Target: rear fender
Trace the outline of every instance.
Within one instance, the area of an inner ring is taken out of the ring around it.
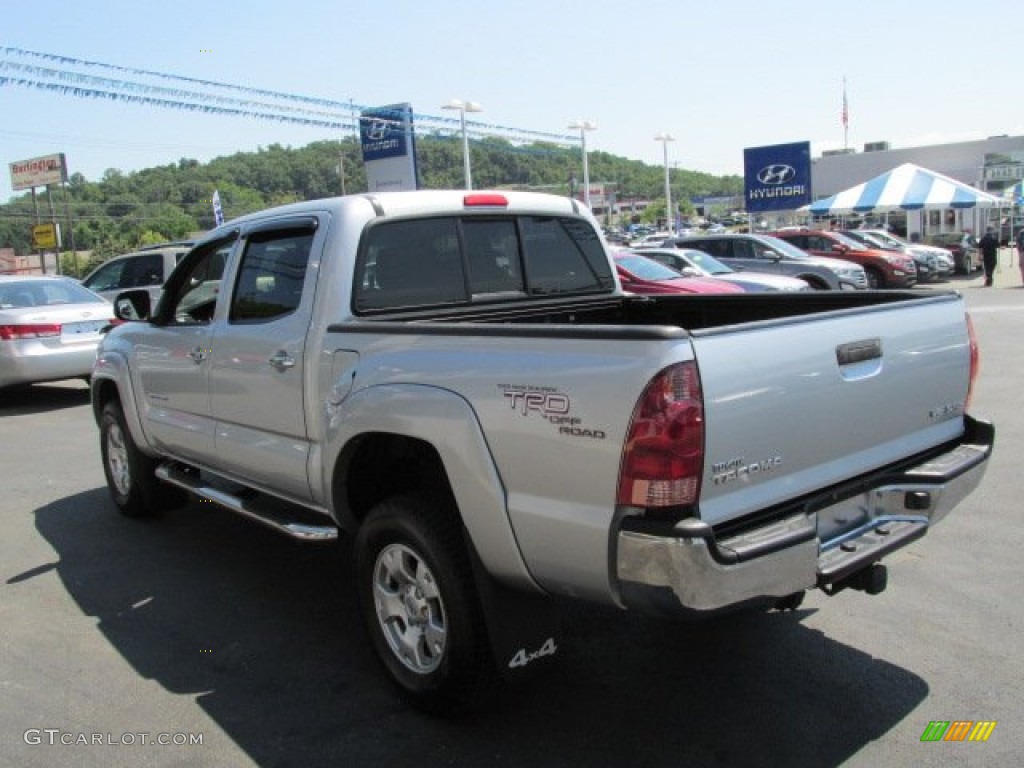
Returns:
[[[413,384],[390,384],[370,387],[357,391],[336,404],[326,403],[326,450],[324,456],[324,496],[340,518],[347,514],[345,499],[333,497],[337,490],[330,485],[334,467],[345,458],[346,449],[362,436],[374,434],[391,434],[420,440],[432,446],[440,458],[463,523],[486,571],[502,582],[517,589],[540,591],[527,569],[512,530],[508,514],[505,489],[475,413],[469,403],[457,393],[437,387]]]

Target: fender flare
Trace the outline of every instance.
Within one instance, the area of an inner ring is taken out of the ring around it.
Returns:
[[[93,368],[90,385],[90,396],[94,418],[98,424],[101,417],[103,404],[99,396],[104,386],[101,382],[110,382],[115,389],[125,417],[126,424],[134,442],[140,451],[155,458],[161,455],[151,448],[139,417],[136,398],[127,360],[120,352],[106,349],[99,354]]]
[[[358,390],[336,405],[326,404],[326,422],[324,464],[324,497],[340,520],[348,516],[345,500],[333,498],[332,478],[339,461],[344,461],[361,436],[372,434],[388,434],[416,439],[432,446],[439,455],[464,525],[474,548],[487,571],[504,584],[521,589],[542,592],[528,571],[514,534],[508,512],[504,486],[476,414],[469,403],[459,394],[440,387],[418,384],[381,384]]]

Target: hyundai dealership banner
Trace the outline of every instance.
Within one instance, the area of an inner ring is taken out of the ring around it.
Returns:
[[[744,166],[745,208],[748,213],[793,210],[811,202],[811,158],[809,141],[744,149]]]
[[[368,191],[385,191],[414,190],[418,188],[412,108],[407,102],[364,110],[360,117],[360,137]]]

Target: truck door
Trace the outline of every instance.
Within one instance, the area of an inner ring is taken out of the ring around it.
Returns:
[[[211,346],[210,404],[216,423],[217,466],[257,486],[266,485],[304,500],[311,497],[306,466],[309,450],[304,401],[305,343],[312,313],[315,272],[308,269],[317,230],[318,219],[310,216],[265,222],[244,231],[228,310],[215,324]]]
[[[234,233],[226,238],[198,248],[172,277],[164,301],[158,306],[152,323],[142,324],[134,332],[132,369],[134,373],[139,412],[149,439],[174,455],[202,463],[214,454],[214,426],[210,411],[209,374],[210,341],[223,271],[236,237]]]

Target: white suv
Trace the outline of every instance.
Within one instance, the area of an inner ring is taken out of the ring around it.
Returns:
[[[146,247],[134,252],[114,257],[100,265],[82,280],[83,285],[111,301],[122,291],[134,288],[148,287],[154,306],[163,284],[175,266],[193,245],[193,241],[176,241]]]

